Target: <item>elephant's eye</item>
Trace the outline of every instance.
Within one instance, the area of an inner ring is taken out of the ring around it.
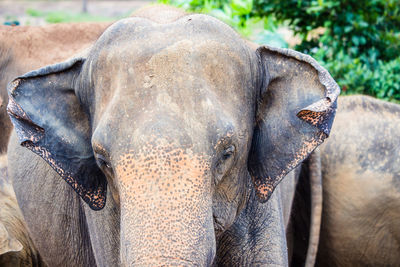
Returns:
[[[224,149],[220,155],[219,159],[216,165],[215,166],[215,180],[216,184],[220,182],[224,176],[226,176],[229,171],[234,163],[235,147],[234,145],[230,145],[230,146]]]
[[[222,155],[223,160],[226,160],[233,156],[233,155],[235,151],[235,147],[233,146],[234,145],[230,146],[226,149],[225,150],[223,156]]]
[[[97,154],[96,157],[97,163],[100,168],[104,171],[105,171],[107,175],[111,175],[112,173],[112,167],[110,163],[103,155],[99,154]]]

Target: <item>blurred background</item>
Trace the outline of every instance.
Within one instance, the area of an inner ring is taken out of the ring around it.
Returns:
[[[95,21],[112,21],[128,16],[137,9],[155,3],[162,3],[182,8],[189,12],[205,13],[217,17],[233,27],[246,38],[258,43],[279,47],[291,48],[309,54],[315,58],[329,71],[339,84],[343,94],[366,94],[390,101],[400,103],[400,0],[238,0],[159,0],[105,1],[101,0],[49,1],[39,1],[35,0],[21,1],[0,0],[0,23],[7,25],[41,25],[52,23]]]

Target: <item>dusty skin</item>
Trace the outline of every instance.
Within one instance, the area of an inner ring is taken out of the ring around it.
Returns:
[[[87,48],[111,23],[80,23],[78,24],[60,24],[37,27],[24,26],[18,27],[0,26],[0,153],[3,163],[0,175],[0,243],[5,242],[4,252],[0,252],[0,266],[45,266],[33,244],[28,232],[12,188],[11,182],[7,177],[6,159],[7,143],[12,130],[12,125],[6,110],[8,99],[6,88],[8,83],[14,78],[28,71],[64,60]]]
[[[321,158],[323,181],[323,215],[318,260],[318,266],[398,266],[400,262],[400,150],[399,142],[400,138],[400,105],[385,102],[365,96],[348,96],[339,98],[338,105],[338,111],[330,137],[326,144],[321,146]]]
[[[289,219],[291,199],[296,180],[287,178],[278,186],[279,182],[315,149],[329,134],[334,116],[339,89],[329,74],[310,57],[295,51],[261,47],[255,51],[228,26],[212,17],[195,14],[159,20],[160,13],[124,19],[110,26],[88,51],[70,60],[25,74],[14,81],[8,89],[11,98],[8,111],[15,126],[8,148],[9,170],[18,200],[35,244],[48,266],[144,266],[155,265],[206,266],[263,265],[280,266],[289,264],[285,232]]]

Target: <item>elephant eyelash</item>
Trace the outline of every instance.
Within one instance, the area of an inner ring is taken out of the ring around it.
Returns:
[[[102,165],[109,169],[111,169],[111,167],[110,163],[107,162],[102,160]]]
[[[93,146],[93,150],[95,155],[95,157],[97,164],[103,171],[106,175],[113,175],[113,169],[111,164],[109,160],[109,154],[106,149],[98,143],[94,142]]]
[[[112,167],[108,160],[106,160],[106,159],[103,155],[99,154],[97,154],[96,159],[97,157],[97,161],[100,167],[106,167],[106,168],[111,170],[112,168]]]
[[[215,168],[217,174],[222,175],[228,170],[230,169],[234,162],[233,157],[235,155],[236,147],[233,145],[231,145],[229,146],[223,150],[223,153],[220,158]],[[230,163],[226,162],[230,159],[232,159]],[[225,164],[229,164],[228,166]]]
[[[229,146],[228,148],[226,148],[222,157],[222,158],[226,160],[227,159],[231,157],[235,152],[235,150],[236,150],[234,145]]]

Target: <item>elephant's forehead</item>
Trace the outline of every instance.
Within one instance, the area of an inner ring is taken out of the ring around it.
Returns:
[[[241,53],[233,50],[227,45],[214,40],[200,40],[182,39],[174,42],[159,49],[128,43],[123,44],[116,49],[105,51],[101,53],[95,67],[100,69],[104,74],[112,70],[119,73],[118,79],[128,79],[132,81],[147,75],[157,76],[157,87],[169,85],[172,83],[180,83],[182,79],[188,80],[201,79],[206,80],[218,78],[218,80],[230,81],[234,83],[236,79],[250,79],[250,60],[244,56],[245,52]]]
[[[249,74],[251,58],[249,49],[246,44],[231,28],[219,21],[210,17],[202,15],[195,15],[185,17],[173,23],[167,24],[159,24],[143,19],[129,19],[119,22],[103,35],[92,50],[90,58],[94,67],[109,73],[113,71],[125,73],[127,77],[132,79],[145,74],[146,70],[154,72],[164,80],[160,85],[173,77],[175,81],[191,74],[201,78],[203,73],[211,72],[219,74],[219,79],[231,79],[232,74],[244,76]]]
[[[220,21],[210,16],[198,14],[194,14],[183,17],[175,21],[169,23],[163,24],[156,23],[148,19],[140,18],[130,18],[119,21],[108,28],[96,43],[100,46],[118,45],[125,41],[144,41],[143,45],[146,47],[152,47],[156,49],[160,46],[167,45],[178,40],[187,39],[212,39],[231,44],[239,47],[246,43],[242,39],[232,28]]]
[[[256,56],[233,30],[221,22],[207,16],[195,15],[167,25],[156,24],[146,20],[131,19],[118,24],[100,39],[91,53],[89,60],[90,64],[85,65],[90,67],[95,90],[97,111],[104,110],[110,105],[138,119],[144,111],[159,112],[170,111],[175,114],[185,114],[193,124],[195,119],[200,124],[199,118],[205,117],[209,122],[221,109],[227,114],[234,114],[241,110],[242,118],[248,120],[242,107],[251,105],[254,98],[254,75],[257,63]]]
[[[216,140],[229,130],[251,124],[255,91],[253,77],[257,63],[256,56],[233,30],[221,22],[209,17],[197,15],[188,20],[190,16],[173,24],[161,25],[146,21],[132,19],[114,27],[110,32],[101,38],[89,57],[86,67],[91,68],[88,75],[92,80],[95,99],[92,103],[95,105],[94,126],[101,121],[117,131],[113,136],[126,136],[138,143],[141,137],[153,133],[161,132],[180,140],[184,143],[192,143],[194,137],[199,136]],[[209,138],[211,132],[215,134]]]

